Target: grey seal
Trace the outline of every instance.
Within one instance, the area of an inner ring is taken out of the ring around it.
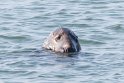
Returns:
[[[51,33],[50,34],[46,40],[45,40],[43,44],[43,48],[51,50],[57,52],[63,53],[78,52],[81,50],[81,47],[79,43],[78,38],[75,34],[74,32],[67,28],[59,28],[57,29]]]

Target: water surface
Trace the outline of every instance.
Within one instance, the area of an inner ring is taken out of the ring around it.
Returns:
[[[0,0],[0,83],[124,83],[124,51],[123,53],[124,47],[124,1],[122,0],[60,0],[18,0]],[[48,36],[49,33],[60,26],[64,26],[62,27],[68,28],[74,31],[78,35],[79,39],[82,49],[79,53],[70,54],[69,53],[70,57],[65,56],[64,54],[60,54],[45,50],[41,47],[44,39]]]

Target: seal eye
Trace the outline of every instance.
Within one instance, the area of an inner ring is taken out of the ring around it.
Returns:
[[[57,41],[61,39],[61,35],[59,35],[54,39]]]

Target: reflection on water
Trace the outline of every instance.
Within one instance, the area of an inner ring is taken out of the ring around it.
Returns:
[[[124,2],[121,0],[106,0],[102,1],[98,0],[69,0],[65,1],[53,0],[54,1],[46,0],[1,0],[0,3],[0,62],[0,83],[59,83],[124,83],[124,55],[123,51],[124,47],[124,42],[123,44],[124,39],[123,34],[124,36],[124,13],[123,8],[124,10]],[[74,53],[66,54],[57,53],[47,50],[42,49],[42,44],[44,40],[48,35],[51,31],[55,30],[58,26],[62,26],[68,28],[74,31],[78,36],[82,49],[79,53]]]

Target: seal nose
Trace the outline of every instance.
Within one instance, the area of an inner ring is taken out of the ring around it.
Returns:
[[[62,47],[65,49],[68,49],[72,46],[70,44],[66,44]]]
[[[72,45],[70,44],[65,44],[63,47],[64,52],[73,52],[74,50]]]
[[[71,47],[71,45],[69,44],[65,44],[63,47],[67,49]]]

